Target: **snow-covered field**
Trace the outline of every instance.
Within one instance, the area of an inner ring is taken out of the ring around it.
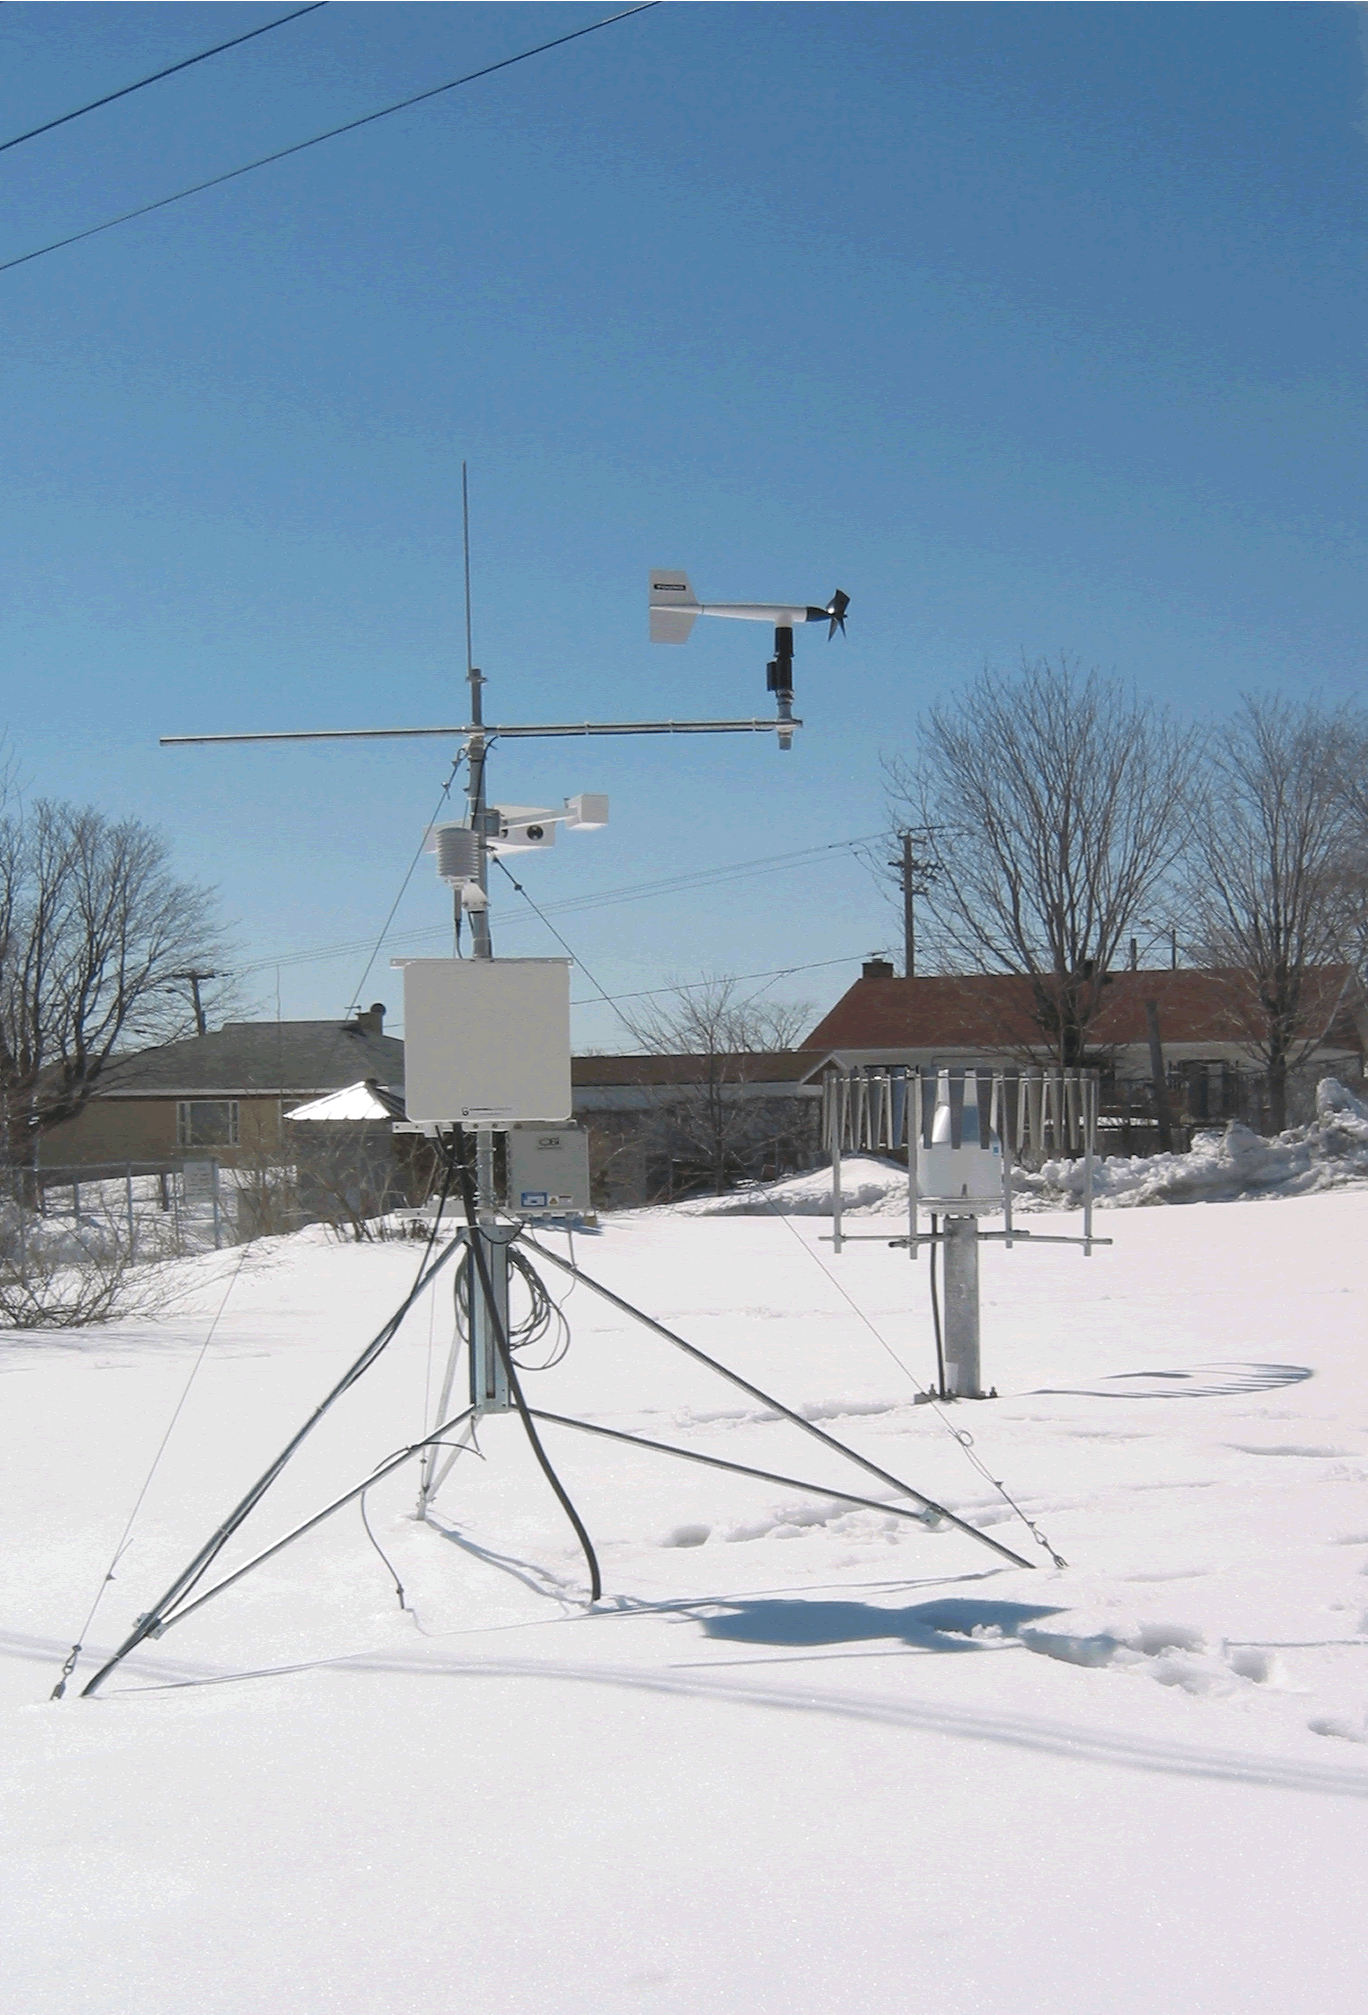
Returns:
[[[823,1485],[862,1490],[861,1475],[577,1286],[566,1362],[526,1381],[534,1402],[805,1479],[779,1488],[548,1428],[546,1441],[600,1548],[606,1598],[587,1614],[580,1552],[511,1418],[488,1419],[421,1526],[411,1468],[371,1494],[370,1521],[407,1587],[404,1612],[353,1506],[120,1668],[98,1700],[48,1700],[240,1254],[206,1254],[193,1298],[161,1323],[1,1342],[6,2006],[21,2015],[397,2014],[415,2007],[484,2015],[931,2010],[937,2015],[1361,2010],[1368,1842],[1368,1332],[1364,1270],[1368,1191],[1353,1188],[1285,1200],[1108,1213],[1109,1250],[984,1249],[984,1371],[1005,1396],[948,1413],[917,1404],[908,1373],[932,1374],[925,1265],[874,1242],[832,1258],[820,1218],[636,1213],[576,1247],[588,1271],[1038,1564],[1012,1569],[968,1537],[834,1504]],[[253,1255],[237,1281],[88,1638],[79,1687],[402,1296],[415,1248],[341,1246],[310,1233]],[[239,1559],[421,1432],[450,1323],[442,1293],[326,1422],[236,1544]],[[948,1429],[972,1432],[975,1450],[1070,1564],[1057,1569]],[[1031,1228],[1077,1232],[1076,1212]]]

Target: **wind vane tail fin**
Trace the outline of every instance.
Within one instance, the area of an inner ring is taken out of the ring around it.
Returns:
[[[650,575],[650,641],[660,643],[685,643],[701,610],[688,577],[681,569],[654,569]]]

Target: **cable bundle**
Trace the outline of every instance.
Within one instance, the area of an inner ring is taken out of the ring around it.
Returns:
[[[514,1245],[508,1250],[509,1270],[520,1278],[527,1292],[529,1308],[523,1319],[514,1321],[510,1307],[508,1343],[515,1361],[521,1370],[544,1371],[561,1364],[570,1346],[569,1324],[527,1256]],[[461,1340],[470,1342],[470,1270],[467,1266],[456,1278],[454,1293],[456,1327]],[[541,1362],[530,1362],[527,1353],[550,1337],[547,1351]]]

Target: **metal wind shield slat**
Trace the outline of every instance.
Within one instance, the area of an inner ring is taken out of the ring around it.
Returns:
[[[1091,1251],[1098,1098],[1097,1073],[1090,1069],[982,1068],[967,1065],[943,1070],[872,1066],[828,1070],[823,1079],[822,1138],[833,1161],[837,1243],[842,1242],[840,1164],[844,1154],[871,1154],[910,1160],[914,1174],[909,1190],[909,1237],[914,1251],[920,1241],[916,1227],[921,1206],[952,1216],[957,1201],[972,1215],[999,1213],[1005,1217],[1007,1243],[1013,1240],[1011,1197],[1013,1170],[1056,1159],[1083,1161],[1083,1247]],[[940,1196],[927,1189],[924,1170],[935,1141],[955,1154],[975,1150],[1001,1159],[1001,1178],[990,1194]]]

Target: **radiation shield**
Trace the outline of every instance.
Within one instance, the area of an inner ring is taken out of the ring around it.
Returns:
[[[491,960],[421,959],[394,961],[403,971],[405,1038],[405,1100],[408,1122],[420,1125],[459,1123],[500,1127],[532,1119],[554,1122],[569,1118],[572,1104],[570,1057],[569,963],[566,959]]]

